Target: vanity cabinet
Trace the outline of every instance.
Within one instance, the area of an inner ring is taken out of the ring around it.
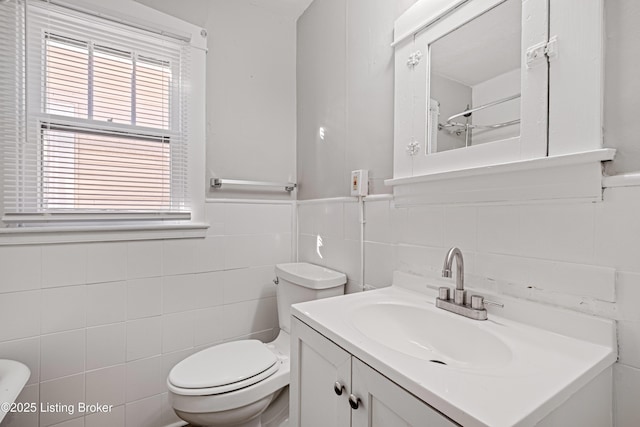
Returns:
[[[298,319],[292,317],[291,347],[290,421],[294,427],[382,427],[395,426],[450,427],[458,425],[417,398]]]

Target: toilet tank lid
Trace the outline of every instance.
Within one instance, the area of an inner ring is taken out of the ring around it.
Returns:
[[[292,283],[312,289],[325,289],[340,286],[346,284],[347,278],[345,274],[323,267],[308,263],[285,263],[276,265],[275,270],[277,276]]]

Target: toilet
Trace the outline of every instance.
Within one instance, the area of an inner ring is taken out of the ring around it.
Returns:
[[[283,427],[288,419],[288,391],[290,368],[290,339],[290,306],[296,303],[335,296],[343,294],[346,276],[342,273],[308,263],[276,264],[277,302],[280,331],[276,339],[268,344],[255,340],[243,340],[223,343],[198,352],[177,363],[170,372],[167,381],[172,407],[177,415],[192,426],[223,427]]]

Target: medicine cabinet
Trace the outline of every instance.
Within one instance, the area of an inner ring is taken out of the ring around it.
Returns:
[[[592,162],[594,166],[613,157],[615,151],[602,149],[602,128],[603,0],[419,0],[396,21],[394,30],[395,68],[394,178],[386,182],[390,185],[418,182],[454,172],[460,177],[467,171],[477,172],[483,168],[522,164],[524,169],[543,168],[551,164]],[[551,163],[542,160],[557,158]]]

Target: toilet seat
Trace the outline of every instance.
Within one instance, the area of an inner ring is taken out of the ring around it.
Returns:
[[[257,340],[243,340],[221,344],[208,348],[192,355],[177,364],[171,371],[168,378],[168,386],[173,393],[187,396],[192,395],[212,395],[232,392],[256,384],[273,375],[280,368],[281,362],[276,355],[261,342]]]

